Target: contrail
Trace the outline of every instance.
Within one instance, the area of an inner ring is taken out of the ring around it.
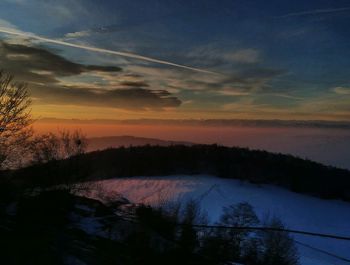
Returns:
[[[321,9],[312,10],[299,12],[291,13],[276,17],[279,18],[283,18],[299,16],[312,15],[328,13],[332,13],[348,11],[350,10],[350,7],[345,7],[341,8],[337,8]]]
[[[220,75],[222,74],[211,71],[203,69],[192,67],[167,61],[157,59],[136,54],[105,49],[90,46],[82,45],[54,39],[43,37],[29,33],[20,32],[11,29],[5,28],[0,27],[0,32],[3,33],[19,36],[26,37],[38,40],[45,42],[50,43],[77,48],[100,53],[111,54],[131,58],[151,62],[181,68],[194,71],[203,73]]]

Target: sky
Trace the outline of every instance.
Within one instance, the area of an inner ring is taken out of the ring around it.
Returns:
[[[44,0],[1,0],[0,5],[0,68],[13,73],[16,79],[27,83],[33,100],[32,114],[38,118],[77,119],[259,119],[350,121],[350,2],[346,0],[297,0],[293,1],[231,0],[210,1],[206,0],[133,0],[104,0],[98,1],[86,0],[62,1]]]

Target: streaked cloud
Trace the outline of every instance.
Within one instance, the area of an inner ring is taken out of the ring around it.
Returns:
[[[40,75],[37,71],[45,71],[52,74],[51,79],[54,80],[60,76],[78,75],[84,72],[94,71],[111,72],[118,72],[122,70],[118,67],[114,66],[86,65],[73,62],[48,50],[42,49],[43,48],[32,47],[20,44],[14,44],[0,41],[0,53],[1,59],[0,63],[1,67],[15,74],[22,76],[26,74],[28,78],[28,81],[31,81],[35,75]]]
[[[222,55],[223,58],[234,62],[245,63],[256,63],[260,61],[260,52],[255,49],[242,49],[231,53],[227,53]]]
[[[350,95],[350,87],[336,87],[334,89],[333,87],[333,91],[337,94],[342,95]]]
[[[346,12],[350,11],[350,7],[344,7],[340,8],[335,8],[317,9],[311,10],[298,12],[294,12],[290,13],[280,16],[278,16],[278,18],[282,18],[295,17],[313,15],[326,14],[335,13]]]
[[[6,20],[2,19],[0,19],[0,27],[8,28],[13,29],[17,29],[17,27],[13,24]]]
[[[83,31],[79,31],[67,33],[64,35],[64,39],[72,39],[77,38],[86,37],[90,36],[91,32],[89,30],[85,30]]]
[[[204,69],[197,68],[180,64],[175,63],[168,61],[153,58],[137,54],[129,53],[94,47],[81,44],[77,44],[69,42],[62,40],[60,40],[44,37],[39,36],[32,33],[28,33],[16,30],[10,29],[12,28],[1,27],[0,32],[12,35],[24,37],[41,41],[43,42],[56,44],[76,48],[96,52],[115,55],[130,58],[148,62],[154,63],[176,67],[198,72],[201,72],[209,74],[220,74],[215,72]]]
[[[237,69],[226,75],[207,75],[200,73],[180,72],[172,71],[168,69],[162,69],[143,66],[130,66],[126,68],[135,73],[141,74],[148,82],[158,86],[165,83],[167,87],[183,90],[198,91],[213,91],[214,94],[231,91],[231,94],[236,93],[240,90],[240,94],[244,93],[245,94],[259,91],[263,91],[268,87],[268,83],[275,78],[285,74],[285,71],[280,69],[275,69],[260,67],[255,67],[247,69]]]
[[[31,89],[35,94],[40,95],[40,98],[35,101],[39,104],[46,103],[62,105],[72,105],[92,107],[115,108],[119,109],[142,110],[162,110],[168,108],[173,108],[181,106],[181,102],[177,97],[172,97],[170,93],[165,90],[153,90],[149,89],[132,87],[128,89],[97,90],[85,88],[73,87],[61,87],[53,86],[48,89],[44,86],[35,86]]]
[[[261,61],[261,53],[259,50],[252,48],[223,48],[214,44],[210,44],[212,45],[208,45],[197,47],[193,50],[187,53],[186,56],[201,64],[206,65],[217,65],[230,63],[237,64],[252,64],[257,63]]]
[[[222,1],[218,3],[208,0],[204,0],[199,3],[172,1],[105,1],[101,2],[80,0],[45,1],[39,0],[0,0],[0,27],[8,33],[0,33],[0,38],[7,41],[0,43],[0,66],[14,73],[17,80],[28,82],[33,94],[35,115],[63,117],[87,117],[91,115],[102,118],[127,117],[159,117],[165,114],[169,118],[257,118],[350,119],[348,78],[350,73],[349,52],[349,7],[345,2],[326,5],[316,1],[297,0],[292,3],[278,4],[271,2]],[[276,19],[276,14],[280,14],[280,19]],[[160,113],[159,109],[167,109]]]
[[[86,65],[73,62],[48,50],[42,48],[4,42],[0,42],[0,69],[6,69],[15,75],[17,80],[29,83],[30,90],[35,104],[46,104],[69,105],[91,106],[109,108],[143,110],[147,109],[160,110],[168,108],[172,108],[180,106],[181,102],[178,98],[172,96],[167,90],[161,89],[152,89],[146,81],[142,80],[141,76],[130,75],[122,73],[122,69],[116,66],[94,65]],[[70,77],[76,80],[69,81]]]
[[[226,96],[247,96],[251,95],[251,93],[246,91],[237,90],[231,89],[225,89],[218,91],[218,94]]]

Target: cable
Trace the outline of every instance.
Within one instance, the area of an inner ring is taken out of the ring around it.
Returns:
[[[321,237],[326,238],[330,238],[339,240],[343,240],[350,241],[350,237],[330,234],[326,234],[314,232],[305,231],[288,229],[271,227],[256,227],[232,226],[212,225],[195,224],[191,225],[191,226],[199,228],[214,229],[212,228],[219,229],[223,229],[244,230],[248,230],[265,231],[269,231],[286,232],[295,234],[299,234],[311,236]],[[177,223],[176,225],[182,226],[187,224],[183,224]]]
[[[315,247],[301,242],[296,240],[294,240],[295,243],[300,245],[302,246],[310,249],[324,254],[337,259],[350,263],[350,259],[342,257],[332,253]]]
[[[283,229],[267,227],[240,227],[220,226],[196,225],[191,225],[185,224],[175,223],[175,225],[180,226],[187,226],[205,228],[217,228],[221,229],[248,230],[256,230],[269,231],[286,232],[297,233],[306,235],[326,237],[343,240],[348,237],[343,237],[332,235],[327,234],[315,233],[304,231],[291,230],[287,229]],[[311,249],[311,250],[319,252],[334,258],[350,263],[350,259],[346,258],[330,252],[312,246],[301,242],[294,239],[295,243],[307,248]],[[156,232],[165,239],[170,241],[180,246],[182,246],[175,240],[171,240],[160,233],[158,233],[155,229],[154,231]],[[205,256],[201,256],[202,258],[206,258]]]
[[[213,225],[193,224],[173,223],[174,225],[179,226],[188,226],[200,228],[211,229],[222,229],[245,230],[268,231],[285,232],[306,235],[311,236],[315,236],[340,240],[350,240],[350,237],[346,237],[342,236],[326,234],[305,231],[286,229],[281,228],[265,227],[237,227],[229,226]],[[346,258],[330,252],[315,247],[310,245],[306,244],[294,239],[295,243],[307,248],[311,249],[311,250],[319,252],[334,258],[350,263],[350,259]],[[129,222],[135,224],[145,225],[146,224],[138,222],[137,218],[133,216],[126,218],[117,215],[117,217],[124,221]],[[149,226],[148,227],[150,228],[163,238],[183,248],[185,248],[178,241],[166,237],[161,233],[160,233],[155,229]],[[208,258],[202,255],[197,255],[202,258],[206,259]]]
[[[297,230],[281,228],[273,227],[259,227],[237,226],[233,226],[213,225],[195,224],[173,223],[174,225],[179,226],[189,226],[189,225],[193,227],[209,229],[225,229],[242,230],[246,230],[265,231],[286,232],[294,234],[298,234],[317,237],[328,238],[340,240],[350,241],[350,237],[348,236],[344,236],[314,232],[305,231],[301,230]],[[136,219],[138,218],[133,217]]]

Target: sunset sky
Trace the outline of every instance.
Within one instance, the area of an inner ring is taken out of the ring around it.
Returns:
[[[33,115],[38,118],[81,119],[231,119],[279,119],[334,120],[350,121],[350,4],[348,0],[297,0],[293,1],[233,0],[210,1],[126,0],[95,1],[85,0],[63,1],[41,0],[1,0],[0,5],[0,68],[13,73],[18,80],[27,82],[33,99]]]

